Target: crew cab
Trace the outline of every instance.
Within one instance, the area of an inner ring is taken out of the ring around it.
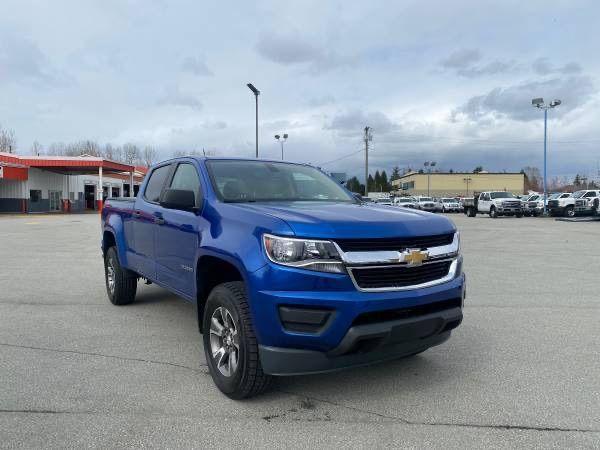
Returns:
[[[503,191],[489,191],[477,194],[471,199],[465,199],[463,202],[464,213],[471,217],[475,217],[477,213],[489,214],[490,218],[496,218],[499,216],[515,216],[519,218],[523,216],[523,210],[522,201],[509,192]]]
[[[263,393],[274,376],[294,375],[337,370],[416,354],[443,343],[462,321],[465,286],[458,231],[448,218],[413,210],[363,203],[323,172],[308,165],[259,160],[182,157],[163,162],[150,169],[136,198],[108,199],[101,213],[102,245],[108,299],[117,306],[134,303],[139,279],[159,285],[197,305],[197,318],[208,369],[217,387],[230,398],[239,399]]]
[[[523,211],[524,216],[531,216],[536,217],[541,214],[543,214],[544,206],[544,195],[542,194],[534,193],[523,197],[522,199]]]

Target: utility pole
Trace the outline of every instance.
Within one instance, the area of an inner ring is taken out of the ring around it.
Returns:
[[[365,154],[365,196],[368,196],[368,178],[369,174],[368,169],[368,160],[369,142],[372,141],[372,136],[371,129],[368,125],[364,129]]]
[[[255,157],[258,158],[258,96],[260,95],[260,91],[251,83],[247,83],[247,87],[251,90],[255,97],[255,147],[256,145],[255,153]]]

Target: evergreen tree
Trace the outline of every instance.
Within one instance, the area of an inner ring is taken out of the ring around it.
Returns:
[[[390,177],[390,181],[393,181],[400,178],[400,170],[398,166],[395,166],[392,171],[392,173]]]
[[[370,192],[376,192],[375,181],[370,173],[369,175],[368,178],[368,182],[367,184],[369,193]]]
[[[385,170],[383,170],[381,174],[381,182],[382,190],[386,192],[388,192],[391,190],[387,175]]]

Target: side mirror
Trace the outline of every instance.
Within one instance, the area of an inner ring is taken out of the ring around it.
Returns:
[[[166,189],[163,194],[160,201],[160,205],[165,208],[190,211],[194,209],[196,205],[195,202],[195,194],[192,190]]]

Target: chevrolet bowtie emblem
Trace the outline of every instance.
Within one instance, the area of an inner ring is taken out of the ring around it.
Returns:
[[[425,251],[411,249],[402,253],[403,256],[402,261],[407,263],[410,266],[416,266],[421,264],[428,259],[429,253]]]

